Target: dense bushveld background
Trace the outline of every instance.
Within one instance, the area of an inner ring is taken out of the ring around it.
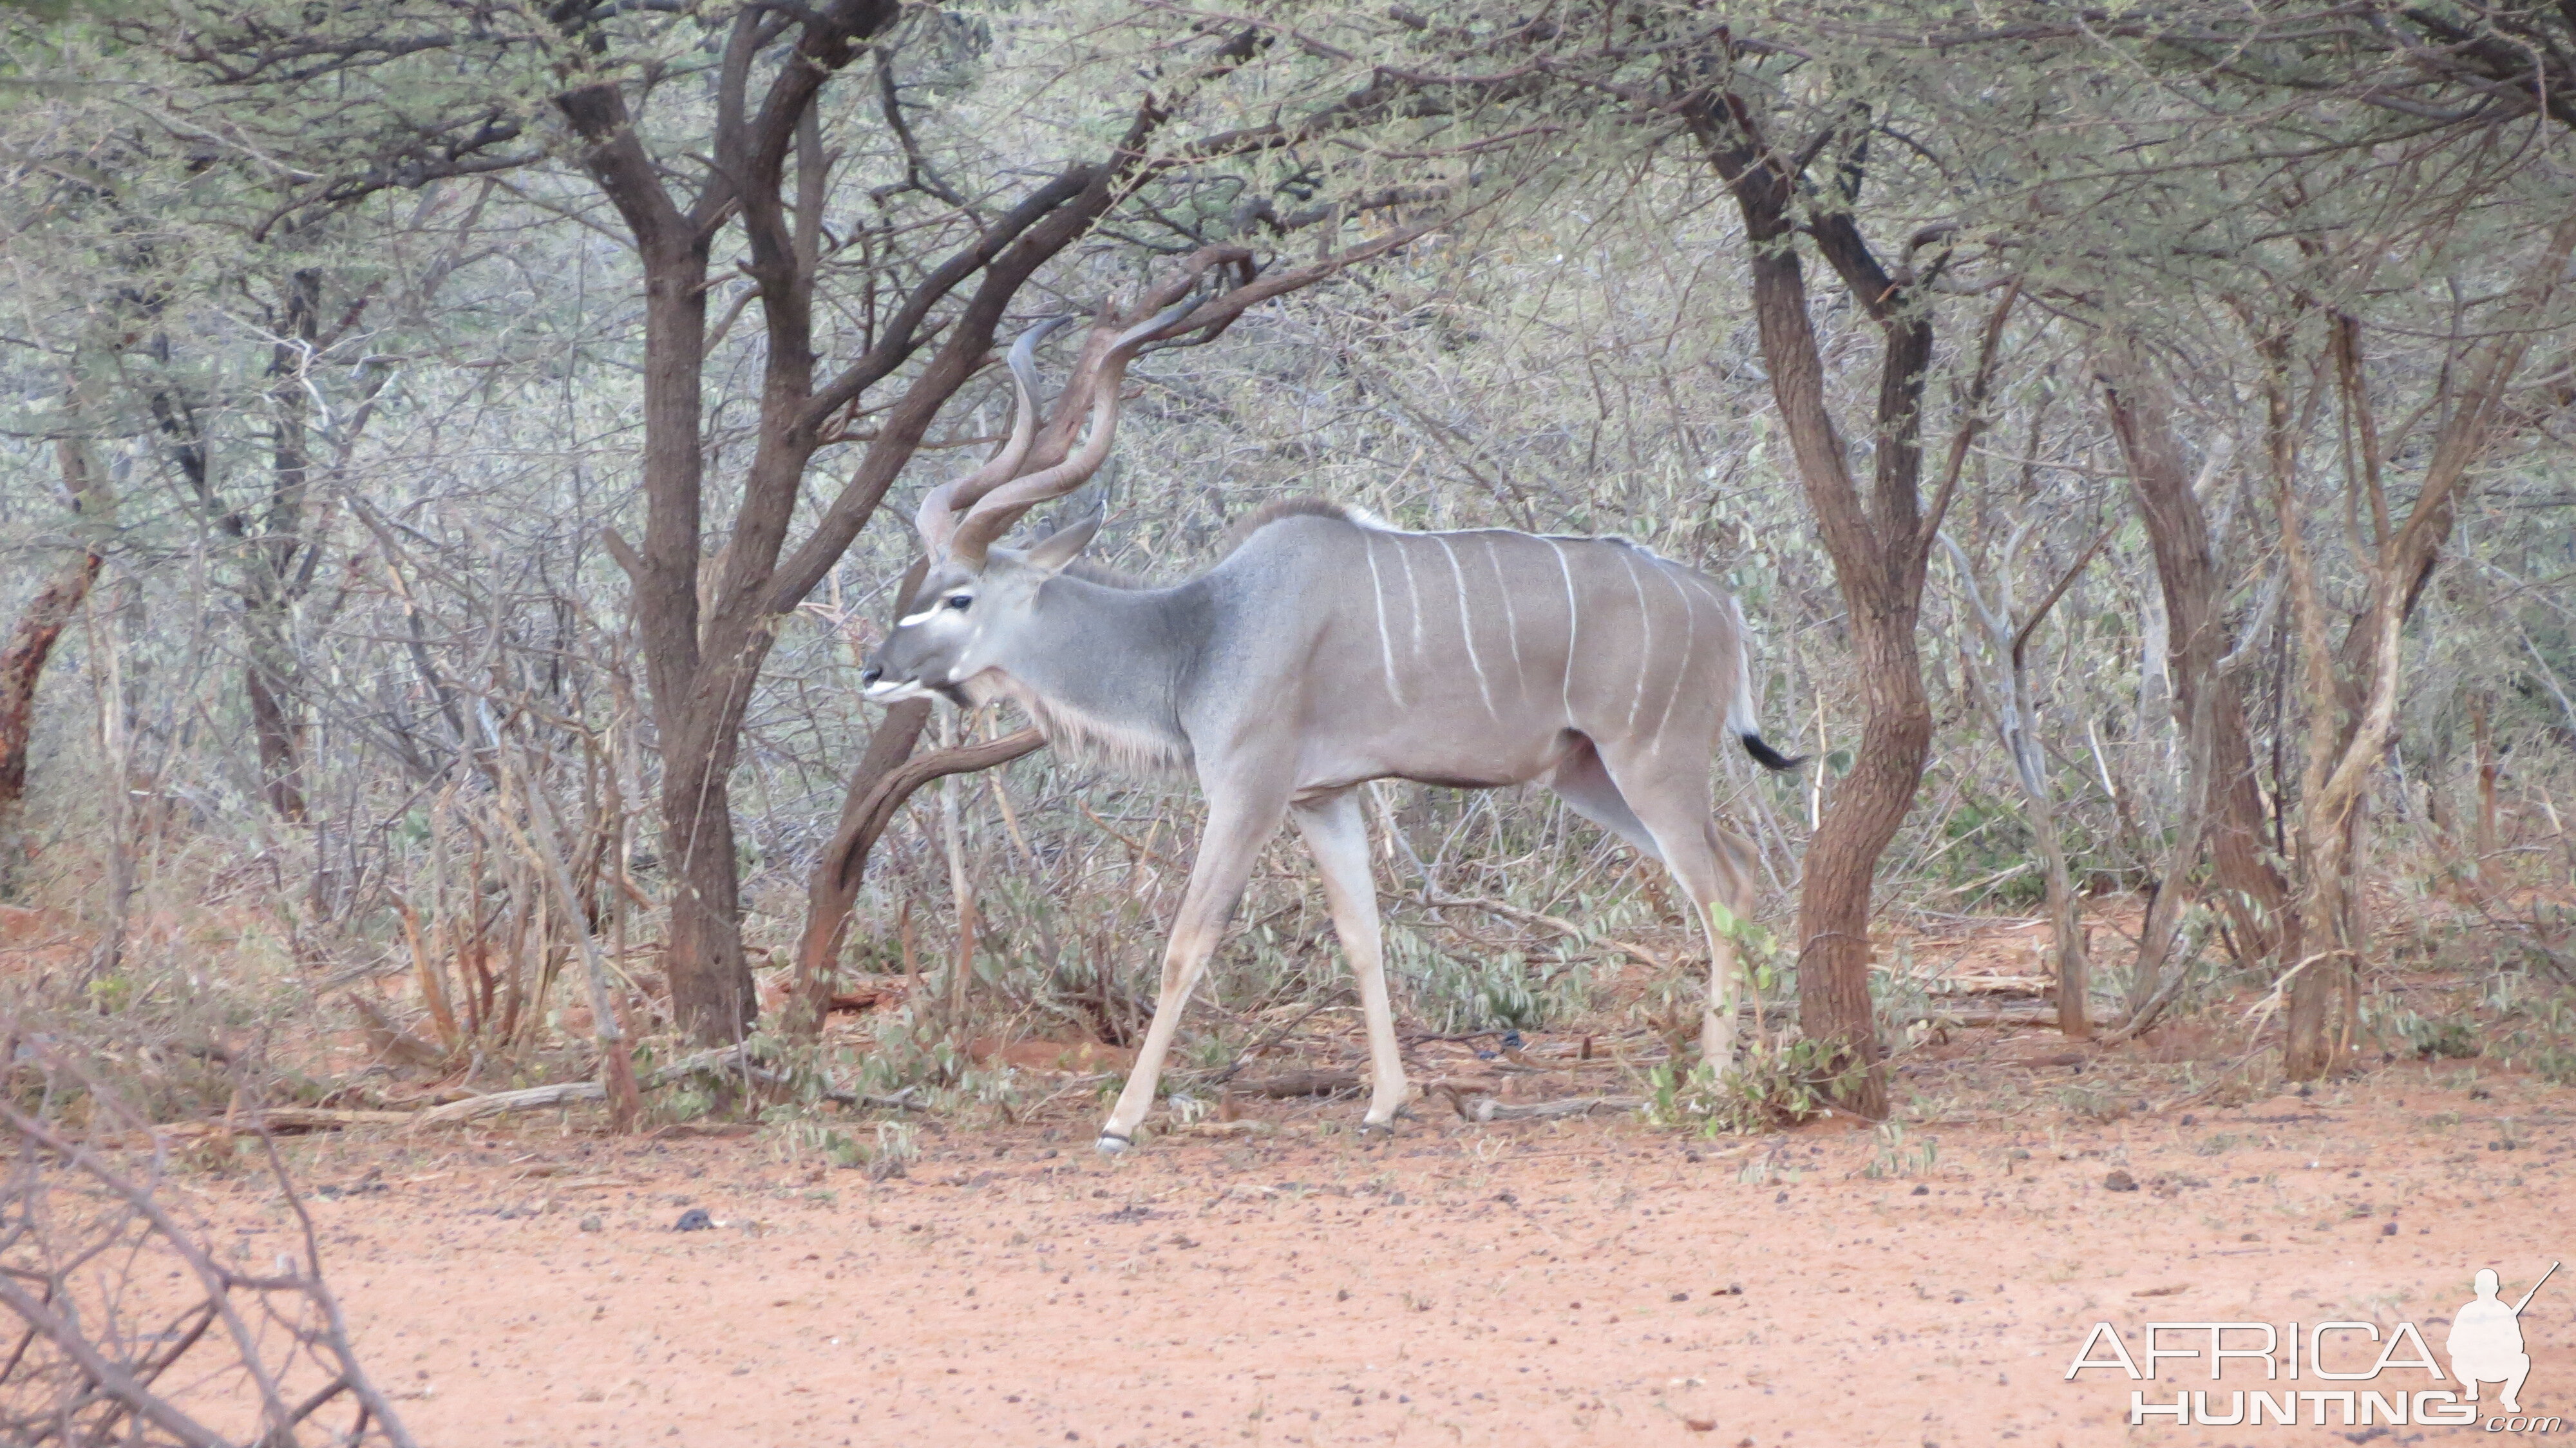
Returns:
[[[2555,5],[1474,5],[486,3],[204,6],[137,1],[0,12],[0,621],[0,895],[13,1019],[97,1046],[157,1113],[223,1107],[238,1089],[316,1100],[527,1086],[760,1034],[785,1086],[1025,1109],[1049,1091],[990,1054],[1018,1037],[1119,1045],[1139,1030],[1199,809],[1187,782],[1123,779],[1045,750],[914,793],[872,845],[846,938],[805,918],[851,793],[905,757],[855,683],[916,544],[912,502],[989,451],[1009,416],[997,351],[1025,326],[1195,273],[1233,322],[1139,360],[1114,459],[1067,513],[1106,503],[1101,561],[1160,581],[1187,577],[1263,502],[1321,494],[1410,526],[1626,534],[1726,582],[1753,625],[1766,732],[1813,762],[1786,777],[1719,760],[1725,805],[1760,859],[1756,959],[1771,1025],[1804,1020],[1810,1042],[1756,1041],[1765,1097],[1884,1104],[1883,1058],[1938,1030],[1945,953],[1916,947],[1965,919],[2052,917],[2008,965],[2069,1029],[2123,1035],[2224,1003],[2267,1075],[2317,1076],[2405,1051],[2496,1054],[2567,1076],[2576,799],[2568,317],[2576,28]],[[1415,1030],[1684,1035],[1705,975],[1661,874],[1539,794],[1388,786],[1372,807],[1400,1012]],[[1300,856],[1268,856],[1191,1021],[1185,1064],[1210,1071],[1352,995]],[[889,1001],[810,1051],[789,978],[811,939],[845,994],[865,978]],[[920,749],[1003,737],[1019,720],[934,719]],[[657,1112],[747,1107],[713,1086],[655,1095]]]

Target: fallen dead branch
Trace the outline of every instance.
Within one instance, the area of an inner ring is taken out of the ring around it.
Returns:
[[[1236,1094],[1280,1098],[1327,1096],[1358,1088],[1362,1082],[1359,1073],[1351,1070],[1320,1070],[1284,1073],[1280,1075],[1230,1084],[1225,1089]]]
[[[1990,1028],[2009,1026],[2055,1026],[2058,1022],[2058,1014],[2053,1004],[2042,1003],[2023,1006],[2001,1007],[1989,1013],[1944,1017],[1949,1024],[1965,1029]]]
[[[1645,1098],[1629,1096],[1580,1096],[1533,1103],[1507,1103],[1485,1094],[1442,1082],[1434,1088],[1446,1097],[1461,1119],[1482,1123],[1498,1121],[1558,1119],[1637,1110],[1646,1105]]]
[[[607,1100],[609,1090],[599,1081],[572,1081],[477,1096],[435,1107],[405,1118],[411,1128],[464,1124],[496,1115]],[[653,1090],[693,1075],[741,1068],[746,1060],[745,1047],[738,1045],[699,1053],[657,1069],[638,1080],[639,1089]]]
[[[63,1139],[101,1148],[140,1149],[160,1142],[183,1142],[215,1137],[254,1137],[264,1135],[294,1135],[372,1125],[402,1125],[414,1120],[417,1113],[408,1111],[328,1109],[305,1107],[274,1107],[237,1112],[224,1118],[82,1133],[63,1131]]]
[[[573,1081],[469,1097],[413,1114],[380,1113],[413,1128],[458,1125],[513,1112],[554,1108],[608,1100],[608,1090],[598,1081]],[[793,1084],[785,1074],[750,1063],[744,1044],[699,1053],[648,1072],[638,1080],[639,1090],[654,1090],[697,1074],[736,1071],[757,1084],[784,1087]],[[847,1107],[904,1110],[926,1109],[907,1092],[883,1096],[826,1089],[819,1093],[823,1098]]]
[[[2057,983],[2053,977],[1968,976],[1943,978],[1930,983],[1927,993],[1936,997],[1957,996],[2011,996],[2036,997],[2054,993]]]

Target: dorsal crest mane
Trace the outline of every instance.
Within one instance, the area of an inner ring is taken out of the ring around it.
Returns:
[[[1220,553],[1221,557],[1239,550],[1252,535],[1271,524],[1291,517],[1312,516],[1356,523],[1368,521],[1358,511],[1340,503],[1316,497],[1296,497],[1275,500],[1261,505],[1232,525],[1225,536]]]

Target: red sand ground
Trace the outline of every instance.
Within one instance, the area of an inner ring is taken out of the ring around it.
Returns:
[[[904,1445],[1581,1444],[2273,1444],[2466,1441],[2479,1427],[2126,1427],[2130,1391],[2207,1388],[2198,1363],[2166,1363],[2156,1384],[2065,1370],[2094,1321],[2118,1324],[2136,1351],[2145,1321],[2415,1321],[2437,1349],[2476,1268],[2494,1267],[2517,1296],[2550,1261],[2570,1257],[2570,1094],[2496,1070],[2405,1064],[2320,1094],[2093,1121],[2042,1105],[1997,1121],[1913,1128],[1901,1147],[1939,1141],[1930,1169],[1873,1180],[1883,1143],[1834,1124],[1761,1140],[1692,1141],[1621,1119],[1475,1126],[1424,1113],[1391,1145],[1295,1128],[1258,1138],[1161,1137],[1118,1162],[1093,1156],[1080,1122],[986,1134],[922,1130],[923,1157],[898,1181],[780,1161],[776,1145],[743,1139],[617,1143],[536,1125],[471,1138],[316,1141],[295,1151],[307,1181],[341,1186],[376,1168],[390,1190],[313,1200],[330,1271],[370,1364],[426,1445]],[[2576,1276],[2562,1271],[2523,1319],[2534,1362],[2523,1408],[2576,1418]],[[216,1215],[255,1234],[286,1230],[282,1203],[201,1181]],[[1307,1122],[1356,1118],[1346,1104],[1277,1113]],[[2231,1364],[2225,1386],[2327,1388],[2273,1383]],[[2391,1370],[2386,1387],[2429,1387],[2421,1370]],[[725,1225],[673,1232],[689,1206]],[[2116,1169],[2142,1189],[2106,1189]]]

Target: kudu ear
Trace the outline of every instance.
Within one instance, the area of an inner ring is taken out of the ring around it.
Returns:
[[[1102,522],[1101,515],[1095,514],[1049,536],[1032,547],[1025,556],[1028,565],[1047,575],[1057,573],[1077,558],[1092,541]]]

